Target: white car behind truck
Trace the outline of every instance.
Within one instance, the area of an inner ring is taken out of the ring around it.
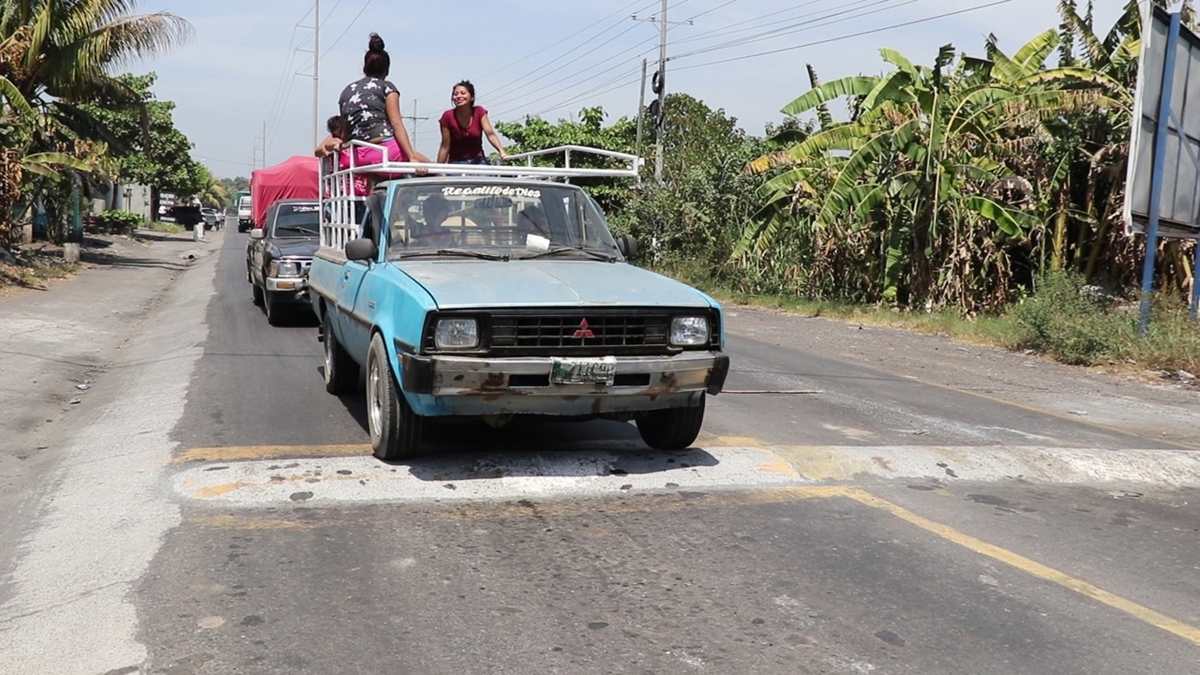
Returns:
[[[253,225],[253,221],[252,198],[248,195],[244,195],[239,198],[237,206],[238,220],[238,231],[241,232],[250,229]]]

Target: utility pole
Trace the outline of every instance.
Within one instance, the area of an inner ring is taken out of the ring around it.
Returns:
[[[262,124],[262,165],[265,169],[267,165],[267,123],[265,119]]]
[[[320,45],[320,0],[314,0],[314,36],[313,59],[313,139],[312,143],[314,148],[320,142],[319,130],[319,67]]]
[[[412,127],[410,135],[410,139],[413,146],[415,149],[417,142],[417,134],[418,122],[430,119],[428,116],[418,116],[418,99],[414,98],[413,101],[413,111],[411,115],[400,115],[404,119],[412,121]]]
[[[658,114],[656,122],[656,145],[655,168],[655,179],[657,183],[662,184],[664,144],[663,146],[663,137],[665,114],[664,106],[666,89],[666,64],[667,60],[668,0],[661,0],[661,7],[659,19],[660,31],[659,63],[657,72],[658,96]]]
[[[632,19],[636,21],[645,21],[659,24],[660,41],[658,69],[654,77],[653,88],[657,96],[657,103],[654,104],[656,135],[655,178],[657,183],[662,183],[664,144],[663,134],[665,117],[664,112],[666,89],[667,33],[669,24],[667,16],[668,6],[668,0],[661,0],[660,14],[656,17],[639,18],[637,14],[632,14]],[[682,25],[694,25],[694,21],[690,19],[676,23]],[[643,90],[644,84],[645,64],[643,70]]]
[[[640,156],[642,147],[643,129],[643,121],[645,105],[644,106],[645,96],[645,86],[647,70],[647,59],[643,58],[642,62],[641,77],[641,83],[639,97],[635,151]]]

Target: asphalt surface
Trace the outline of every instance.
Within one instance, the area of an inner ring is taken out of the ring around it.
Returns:
[[[180,407],[164,439],[126,450],[151,459],[108,480],[109,500],[150,490],[157,516],[114,516],[108,530],[143,561],[117,577],[94,571],[95,591],[116,583],[113,638],[130,646],[89,659],[63,657],[61,672],[254,673],[496,672],[1063,673],[1200,673],[1200,490],[1134,485],[1079,486],[1028,482],[1018,476],[984,483],[956,479],[953,460],[924,478],[885,480],[865,473],[850,481],[812,481],[811,447],[879,448],[875,463],[917,445],[967,458],[1010,447],[1036,446],[1077,453],[1179,450],[1187,432],[1157,438],[981,391],[803,344],[793,320],[736,309],[730,323],[730,392],[711,400],[704,433],[694,449],[656,454],[642,445],[632,425],[609,422],[550,424],[521,421],[502,431],[469,424],[441,430],[439,456],[406,464],[382,464],[369,456],[361,396],[331,397],[322,390],[315,323],[299,312],[287,326],[271,327],[250,300],[243,259],[246,236],[228,232],[210,268],[193,270],[195,289],[163,303],[204,313],[169,318],[195,336],[189,352],[144,377],[188,376],[163,390],[161,405]],[[25,617],[57,604],[50,597],[28,612],[0,613],[0,640],[56,634]],[[79,566],[108,570],[87,551],[102,545],[77,532]],[[16,672],[34,672],[47,661],[32,647],[18,654]],[[32,583],[52,584],[23,565],[16,567],[18,597]],[[27,547],[58,552],[37,533]],[[63,630],[56,637],[76,646],[87,642]]]

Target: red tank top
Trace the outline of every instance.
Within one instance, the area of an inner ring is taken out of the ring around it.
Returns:
[[[482,126],[482,118],[487,114],[487,110],[481,106],[474,106],[474,111],[466,130],[460,126],[454,109],[446,110],[441,117],[440,122],[441,126],[447,129],[450,135],[450,146],[448,160],[452,162],[457,161],[479,159],[485,157],[482,144],[483,131]]]

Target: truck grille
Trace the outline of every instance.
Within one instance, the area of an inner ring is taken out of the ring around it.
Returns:
[[[439,319],[460,316],[475,318],[479,323],[481,347],[472,354],[487,354],[503,357],[534,356],[620,356],[673,354],[688,349],[720,349],[720,330],[716,316],[709,314],[713,336],[708,345],[691,348],[672,347],[669,343],[669,328],[673,316],[700,313],[704,311],[687,308],[656,308],[622,308],[539,310],[532,309],[434,312],[427,316],[422,346],[423,353],[437,353],[433,332]]]
[[[669,315],[639,315],[598,313],[566,315],[492,315],[490,325],[490,346],[494,351],[587,350],[598,348],[624,348],[667,347]]]

